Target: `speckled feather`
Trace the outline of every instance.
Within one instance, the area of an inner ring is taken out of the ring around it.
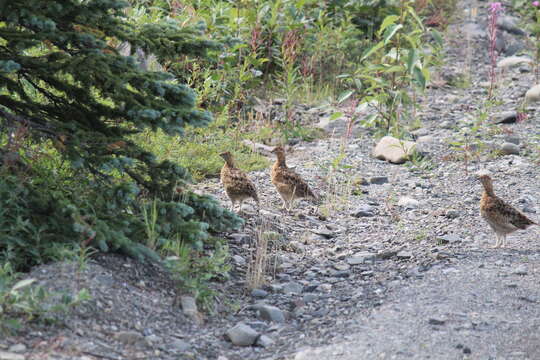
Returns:
[[[285,153],[283,147],[278,147],[273,151],[277,154],[277,159],[272,168],[271,175],[271,179],[277,190],[284,199],[288,201],[292,200],[294,198],[311,198],[318,199],[312,191],[307,183],[295,172],[287,167],[285,160]]]
[[[484,187],[484,191],[480,203],[480,209],[481,215],[489,224],[496,233],[503,234],[505,235],[510,233],[519,229],[526,229],[527,227],[536,223],[529,219],[522,213],[498,197],[494,194],[491,179],[486,174],[480,178]]]
[[[253,183],[244,172],[235,166],[231,153],[225,153],[221,155],[226,161],[221,170],[221,181],[228,196],[233,203],[244,200],[244,199],[253,198],[258,204],[259,201],[256,189]]]

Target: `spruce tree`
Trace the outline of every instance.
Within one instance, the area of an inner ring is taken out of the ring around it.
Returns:
[[[0,0],[0,126],[2,130],[0,141],[0,162],[2,166],[0,186],[0,258],[15,260],[22,264],[38,263],[49,259],[47,253],[53,243],[88,242],[105,251],[120,250],[135,256],[153,255],[143,244],[146,240],[144,214],[155,206],[159,214],[155,228],[161,241],[171,238],[201,246],[212,231],[222,231],[240,226],[242,220],[222,208],[212,197],[191,193],[185,188],[191,177],[186,170],[169,161],[157,161],[155,155],[144,150],[134,140],[135,135],[149,129],[172,135],[182,135],[185,125],[206,126],[212,119],[209,113],[195,109],[195,92],[166,73],[147,71],[138,65],[135,56],[122,56],[117,49],[119,44],[129,42],[133,53],[138,48],[147,54],[154,54],[160,63],[170,62],[182,56],[204,56],[218,45],[201,37],[196,30],[183,27],[171,20],[135,27],[125,17],[126,2],[119,0]],[[69,164],[72,180],[62,184],[56,182],[59,170],[52,166],[38,166],[29,149],[37,147],[54,149],[56,155]]]

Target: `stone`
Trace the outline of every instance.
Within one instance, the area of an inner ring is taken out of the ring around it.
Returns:
[[[310,293],[303,295],[302,299],[306,305],[313,302],[317,300],[317,295]]]
[[[310,231],[314,233],[315,234],[320,235],[328,239],[335,237],[336,235],[335,233],[325,228],[318,228],[320,229],[312,230]]]
[[[285,321],[285,315],[281,309],[271,305],[262,304],[254,306],[259,313],[260,317],[264,320],[271,321],[277,323],[284,323]]]
[[[447,210],[445,214],[445,217],[452,219],[459,217],[459,211],[450,209],[451,210]]]
[[[446,320],[442,319],[430,318],[428,321],[429,324],[432,325],[444,325],[446,322]]]
[[[252,149],[253,152],[255,152],[259,153],[263,155],[267,155],[267,156],[271,155],[271,151],[275,148],[273,146],[269,146],[264,144],[254,142],[250,140],[246,139],[242,141],[245,146]]]
[[[419,207],[420,206],[420,202],[417,200],[407,196],[402,196],[398,201],[397,205],[400,206],[401,206],[407,209],[414,209]]]
[[[493,114],[491,118],[493,122],[498,124],[503,123],[505,124],[514,123],[517,121],[518,113],[515,111],[505,111],[499,113]]]
[[[376,258],[376,254],[371,252],[363,251],[364,252],[359,252],[350,257],[346,260],[348,264],[352,266],[357,265],[359,265],[372,260]]]
[[[182,310],[184,314],[185,315],[197,323],[202,323],[202,317],[200,313],[198,311],[195,298],[190,296],[181,296],[180,299],[180,303]]]
[[[520,137],[516,135],[508,135],[505,137],[505,141],[511,143],[516,144],[514,145],[519,145],[520,143]]]
[[[140,343],[146,343],[145,339],[143,335],[135,331],[120,331],[115,334],[114,337],[116,340],[127,345],[132,345]]]
[[[501,147],[501,152],[506,155],[517,155],[520,153],[520,149],[519,146],[513,143],[507,142],[505,142]]]
[[[365,205],[361,205],[355,210],[351,213],[352,216],[357,218],[362,217],[370,217],[375,216],[375,208],[369,205],[363,204]]]
[[[373,151],[373,156],[378,159],[387,161],[392,163],[399,164],[403,163],[407,161],[410,155],[412,155],[415,149],[416,144],[414,142],[402,140],[395,138],[391,136],[385,136],[378,142]]]
[[[178,352],[184,352],[188,351],[191,347],[191,345],[187,342],[181,339],[175,339],[173,340],[172,340],[169,346],[173,351]]]
[[[398,251],[397,255],[396,255],[398,259],[409,259],[413,257],[413,256],[412,252],[403,250],[399,252]]]
[[[161,338],[158,336],[154,334],[150,334],[152,335],[145,336],[146,341],[150,344],[155,344],[161,342]]]
[[[246,265],[246,261],[242,256],[238,255],[233,255],[232,258],[236,265],[241,266],[242,266]]]
[[[515,17],[506,15],[504,15],[497,18],[497,26],[501,29],[506,31],[512,34],[519,35],[523,35],[527,34],[518,26],[518,21]]]
[[[267,348],[273,345],[274,344],[274,340],[272,340],[269,336],[265,335],[261,335],[257,340],[256,345],[265,348]]]
[[[346,271],[350,269],[350,265],[346,263],[337,263],[333,265],[334,268],[339,271]]]
[[[8,348],[8,351],[11,352],[18,353],[22,353],[26,351],[27,349],[26,345],[21,343],[19,343],[14,345],[13,345]]]
[[[374,176],[368,179],[370,184],[380,185],[388,183],[389,181],[387,176]]]
[[[290,282],[282,284],[281,291],[286,294],[298,294],[302,293],[303,289],[303,285],[300,284],[296,282]]]
[[[517,268],[516,267],[512,273],[512,274],[517,275],[527,275],[528,273],[527,266],[525,265],[519,265]]]
[[[460,242],[463,240],[458,235],[452,234],[448,234],[446,235],[445,235],[437,237],[437,241],[442,244],[446,244],[458,242]]]
[[[2,351],[0,349],[0,360],[25,360],[26,358],[26,357],[20,354],[10,352]]]
[[[533,60],[528,57],[522,56],[511,56],[501,60],[497,63],[497,67],[502,68],[507,68],[511,67],[525,63],[533,63]]]
[[[251,292],[251,296],[257,298],[265,298],[268,296],[268,292],[262,289],[253,289]]]
[[[254,344],[257,339],[259,335],[256,331],[247,325],[243,323],[238,323],[238,324],[226,331],[226,336],[234,345],[239,346],[250,346]]]
[[[540,84],[537,84],[529,89],[526,93],[525,96],[525,101],[524,105],[537,102],[540,101]]]

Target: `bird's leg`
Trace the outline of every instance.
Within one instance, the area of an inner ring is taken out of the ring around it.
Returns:
[[[499,248],[500,246],[501,238],[500,240],[500,236],[497,232],[496,235],[496,242],[494,246],[492,247],[495,248]]]
[[[507,235],[505,234],[503,235],[501,235],[502,240],[502,244],[501,247],[505,248],[507,245]]]

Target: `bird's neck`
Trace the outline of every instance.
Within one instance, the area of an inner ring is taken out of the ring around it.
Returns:
[[[286,159],[284,154],[277,154],[277,165],[281,167],[286,167]]]
[[[235,168],[236,166],[235,167],[235,162],[231,159],[227,159],[226,162],[227,166],[231,168]]]
[[[495,194],[493,188],[490,184],[485,184],[484,187],[484,196],[496,197],[495,196]]]

